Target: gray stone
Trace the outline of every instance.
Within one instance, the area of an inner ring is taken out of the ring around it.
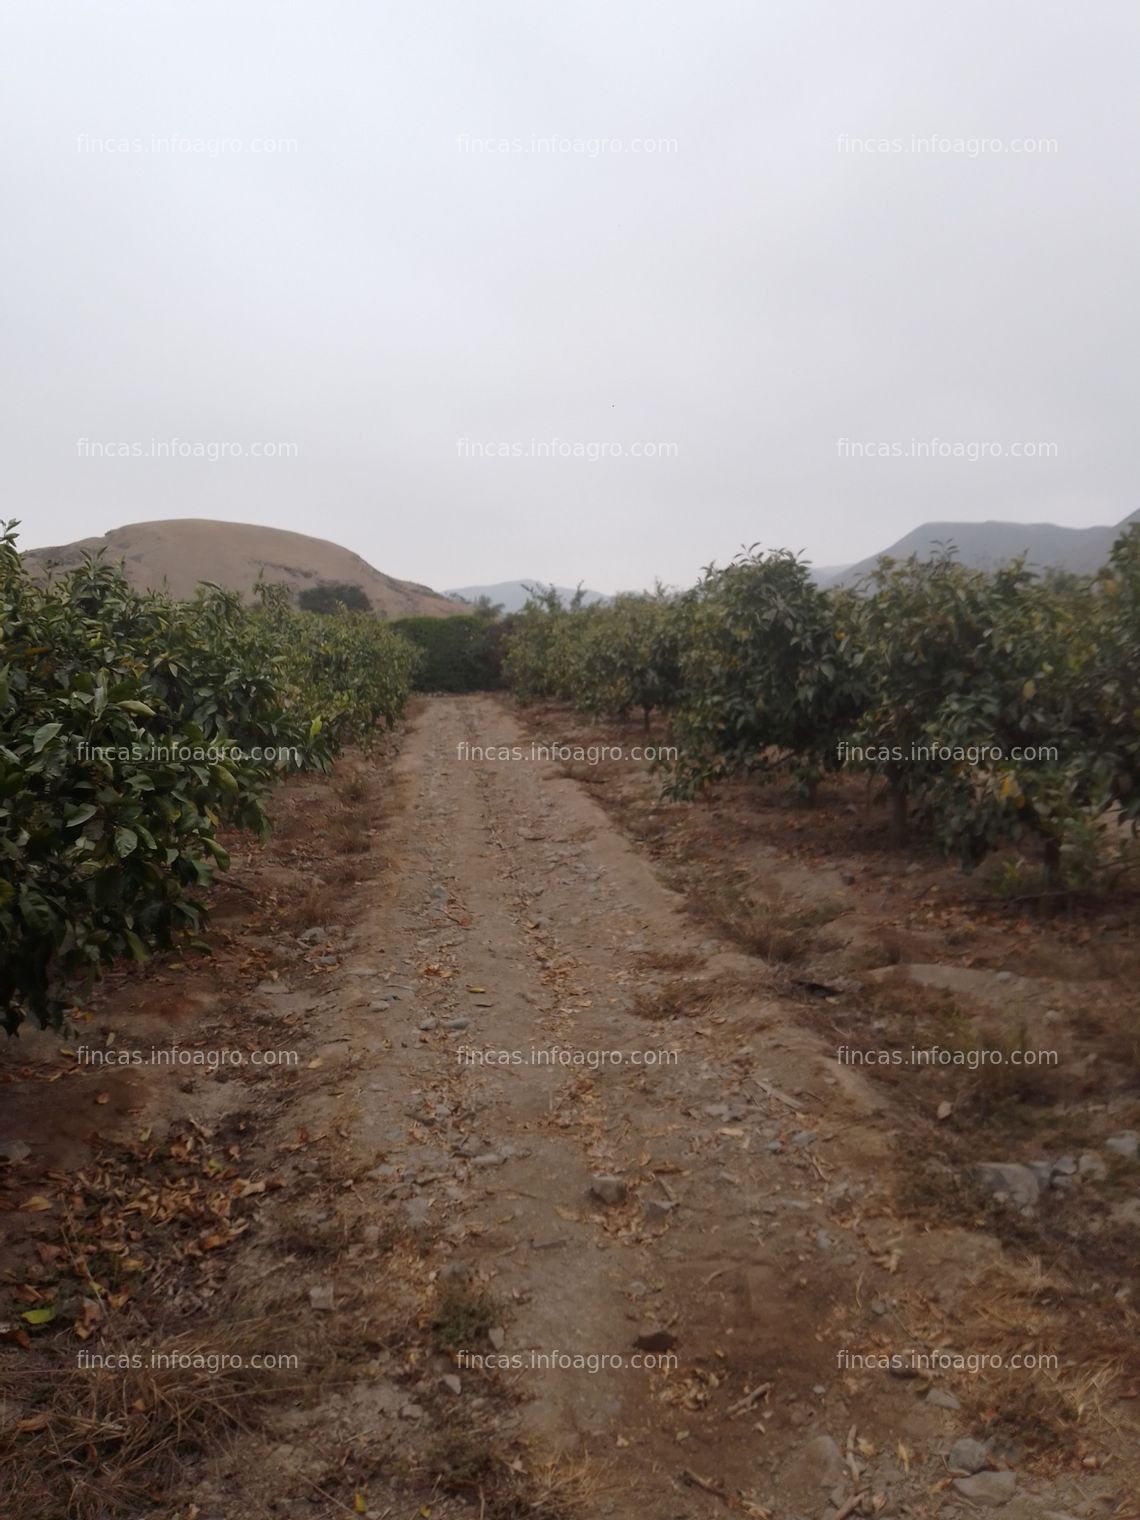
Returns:
[[[369,1011],[387,1011],[390,1005],[386,1000],[377,1000],[369,1003],[368,1007]]]
[[[1132,1226],[1140,1226],[1140,1196],[1114,1204],[1110,1211],[1110,1217],[1114,1223]]]
[[[819,1488],[828,1488],[847,1479],[849,1474],[841,1452],[833,1438],[827,1435],[820,1435],[806,1444],[803,1455],[817,1472],[817,1480]]]
[[[931,1388],[926,1397],[926,1403],[935,1407],[955,1411],[960,1408],[960,1403],[954,1395],[947,1390]]]
[[[325,931],[321,928],[316,926],[312,926],[301,933],[298,937],[303,943],[313,943],[318,941],[325,937]]]
[[[487,1332],[488,1340],[494,1350],[500,1352],[505,1344],[505,1332],[503,1328],[497,1326],[489,1328]]]
[[[486,1169],[503,1164],[507,1157],[496,1152],[490,1151],[478,1155],[473,1158],[471,1164],[475,1167]]]
[[[953,1472],[970,1475],[983,1470],[987,1465],[988,1453],[987,1446],[970,1436],[957,1439],[951,1447],[947,1457],[948,1465]]]
[[[603,1203],[609,1205],[619,1204],[625,1201],[628,1191],[626,1183],[620,1178],[607,1174],[598,1174],[591,1179],[590,1191],[593,1196]]]
[[[953,1489],[960,1496],[974,1503],[992,1507],[1003,1505],[1013,1497],[1016,1489],[1016,1475],[1009,1471],[995,1472],[986,1471],[953,1480]]]
[[[1029,1167],[1011,1163],[981,1163],[974,1169],[983,1185],[996,1196],[1006,1196],[1016,1207],[1023,1208],[1036,1204],[1040,1191],[1037,1177]]]
[[[1129,1160],[1136,1160],[1140,1154],[1140,1136],[1134,1131],[1125,1131],[1111,1137],[1104,1143],[1106,1149]]]
[[[423,1417],[425,1412],[423,1408],[418,1404],[409,1402],[400,1407],[399,1413],[401,1418],[410,1421],[417,1421]]]
[[[482,1138],[474,1134],[468,1134],[456,1148],[457,1154],[467,1157],[474,1157],[488,1152],[491,1148]]]
[[[848,886],[854,886],[856,879],[855,875],[849,871],[842,871],[840,874],[840,880],[843,885]]]
[[[454,1032],[467,1029],[470,1025],[470,1019],[466,1017],[458,1017],[449,1019],[443,1021],[442,1027],[446,1030]]]
[[[459,1377],[453,1374],[446,1374],[441,1379],[442,1385],[449,1391],[458,1397],[462,1392],[462,1385]]]
[[[676,1205],[671,1201],[667,1201],[655,1199],[650,1199],[645,1204],[645,1217],[648,1222],[659,1222],[669,1217]]]
[[[442,1267],[439,1273],[440,1279],[448,1281],[469,1282],[473,1275],[473,1267],[467,1262],[449,1262]]]
[[[1078,1166],[1076,1159],[1070,1155],[1064,1155],[1056,1160],[1053,1165],[1053,1176],[1072,1176],[1077,1174]]]
[[[0,1160],[12,1163],[20,1162],[30,1156],[30,1148],[24,1140],[16,1139],[0,1141]]]
[[[1049,1187],[1052,1176],[1052,1165],[1046,1160],[1036,1160],[1028,1163],[1029,1168],[1034,1174],[1037,1179],[1039,1188],[1043,1190]]]
[[[310,1307],[316,1312],[333,1312],[335,1308],[335,1295],[333,1285],[327,1283],[314,1286],[309,1289],[309,1295]]]
[[[1098,1153],[1089,1151],[1081,1154],[1078,1164],[1078,1174],[1081,1179],[1094,1182],[1105,1180],[1108,1174],[1106,1163]]]
[[[813,1438],[797,1451],[780,1475],[781,1484],[793,1489],[815,1485],[822,1489],[830,1489],[840,1484],[847,1485],[850,1476],[837,1443],[829,1435],[820,1435]],[[791,1410],[789,1416],[793,1424],[802,1424],[805,1418],[802,1411]]]

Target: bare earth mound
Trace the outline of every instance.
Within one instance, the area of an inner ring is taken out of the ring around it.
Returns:
[[[174,519],[129,525],[69,545],[28,551],[23,558],[33,575],[66,570],[81,564],[83,555],[104,551],[110,563],[123,562],[130,582],[139,589],[166,590],[179,599],[191,597],[200,581],[211,581],[248,596],[259,578],[288,585],[293,593],[328,583],[360,584],[376,611],[392,616],[457,614],[464,608],[424,586],[385,575],[353,552],[330,542],[289,531],[256,525],[199,519]]]

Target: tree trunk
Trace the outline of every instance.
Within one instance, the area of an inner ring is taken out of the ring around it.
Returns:
[[[1061,845],[1059,840],[1055,838],[1048,838],[1045,842],[1043,854],[1046,890],[1058,890],[1062,884],[1061,869]]]
[[[902,848],[907,840],[907,794],[904,782],[892,782],[890,786],[890,842],[893,848]]]

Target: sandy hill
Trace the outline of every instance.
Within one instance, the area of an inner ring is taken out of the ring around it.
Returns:
[[[189,598],[200,581],[210,581],[248,596],[259,578],[288,585],[294,592],[328,583],[360,584],[376,611],[395,617],[418,614],[453,615],[465,609],[423,585],[396,579],[379,571],[353,552],[327,541],[294,532],[250,524],[194,519],[174,519],[129,525],[64,546],[29,550],[23,557],[33,575],[68,569],[80,563],[84,554],[103,551],[109,563],[123,562],[128,579],[139,589],[167,590],[177,598]]]

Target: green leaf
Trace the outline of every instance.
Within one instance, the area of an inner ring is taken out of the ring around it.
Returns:
[[[62,724],[57,721],[45,724],[35,731],[33,738],[33,752],[38,754],[62,731]]]
[[[58,1311],[54,1305],[49,1305],[22,1312],[21,1317],[30,1326],[37,1327],[49,1324],[56,1319]]]
[[[124,929],[123,936],[132,958],[136,961],[141,962],[149,959],[150,953],[145,944],[135,932],[129,929]]]
[[[138,836],[134,830],[121,826],[115,829],[114,836],[114,844],[116,852],[123,859],[136,849],[138,842]]]

